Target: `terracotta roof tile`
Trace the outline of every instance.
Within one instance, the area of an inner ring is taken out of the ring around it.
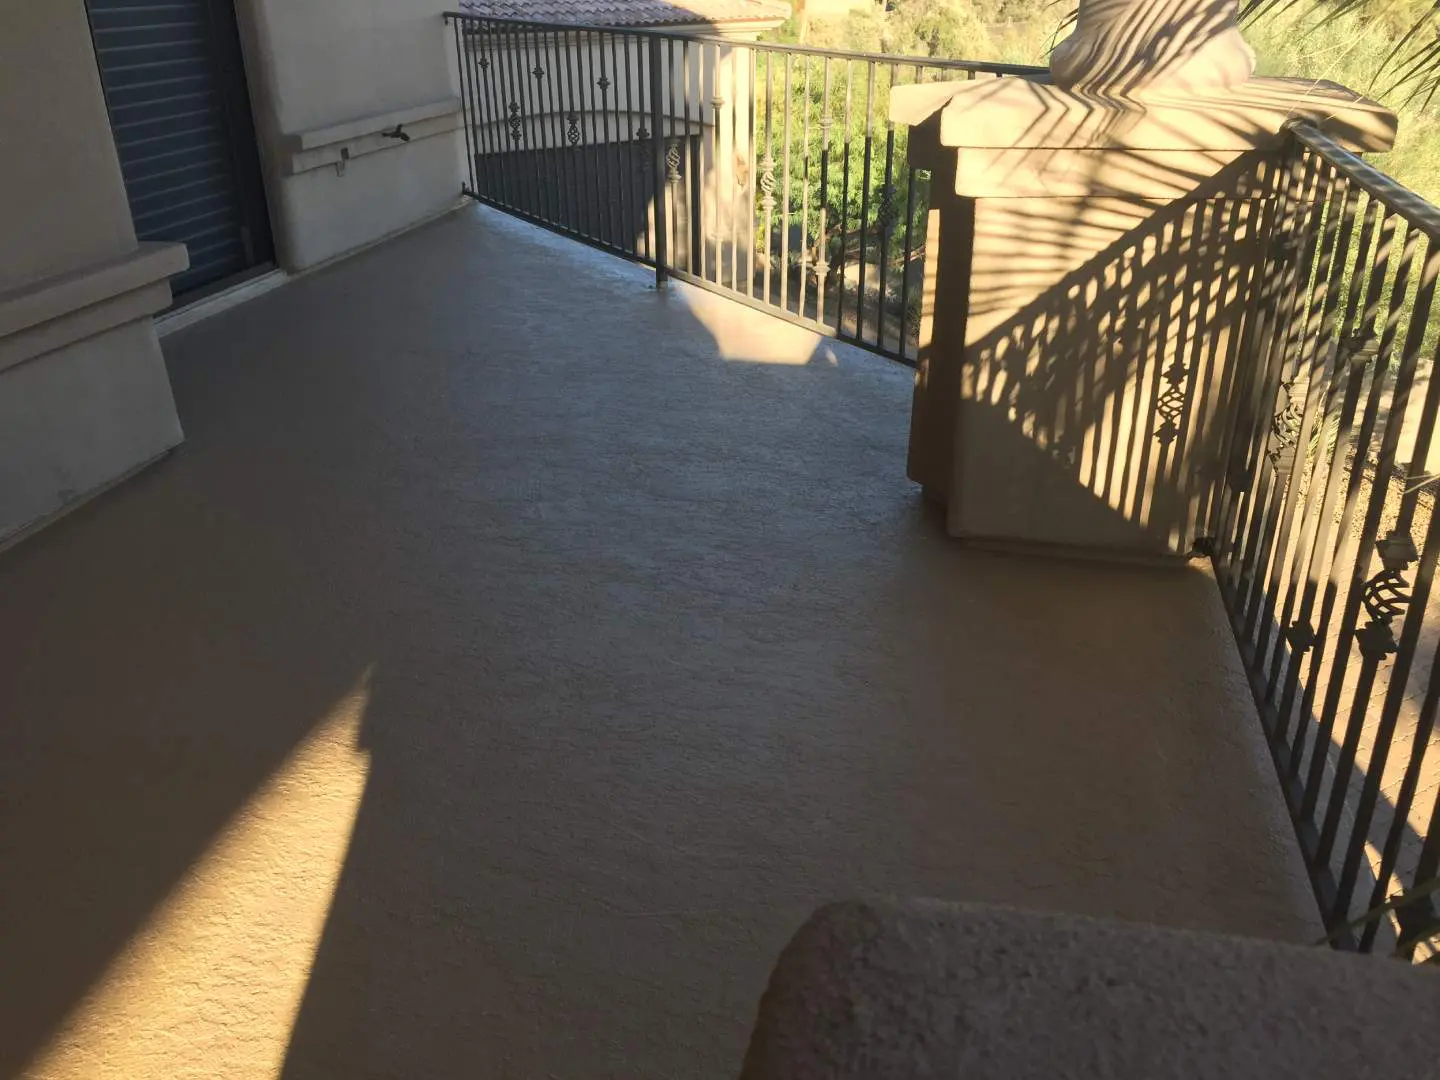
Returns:
[[[782,20],[790,15],[790,4],[781,0],[461,0],[461,10],[483,16],[539,21],[634,27],[707,23],[719,24],[763,20]]]

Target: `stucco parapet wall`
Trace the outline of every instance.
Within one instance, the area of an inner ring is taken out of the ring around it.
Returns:
[[[1044,79],[1012,77],[979,82],[909,86],[892,90],[890,119],[922,129],[921,137],[912,142],[912,166],[947,169],[954,161],[956,194],[974,197],[1072,196],[1118,194],[1162,198],[1177,197],[1245,151],[1275,147],[1288,123],[1310,121],[1352,153],[1384,151],[1393,145],[1397,122],[1393,111],[1332,81],[1256,77],[1237,86],[1196,92],[1154,91],[1115,97],[1059,87]]]
[[[285,134],[281,140],[282,168],[287,176],[327,167],[343,166],[345,161],[457,130],[461,125],[461,102],[458,96],[451,96],[426,103],[350,119],[321,127]]]
[[[1440,1009],[1440,974],[1386,959],[1248,939],[940,901],[846,903],[821,910],[791,939],[770,976],[741,1080],[916,1080],[925,1077],[1007,1080],[1034,1078],[1177,1080],[1242,1077],[1258,1080],[1357,1080],[1361,1077],[1435,1076],[1435,1017]]]
[[[164,310],[172,301],[168,278],[185,270],[189,264],[187,249],[181,243],[141,242],[136,250],[0,293],[0,371],[119,326]]]

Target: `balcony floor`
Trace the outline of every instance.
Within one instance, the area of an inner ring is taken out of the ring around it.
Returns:
[[[910,382],[906,370],[701,292],[648,290],[646,272],[483,210],[466,210],[166,339],[187,443],[174,457],[0,558],[0,928],[0,1074],[57,1077],[722,1077],[735,1075],[767,970],[787,937],[818,903],[872,893],[989,900],[1291,939],[1315,935],[1314,909],[1213,586],[1202,570],[1144,569],[983,553],[948,541],[903,474]]]

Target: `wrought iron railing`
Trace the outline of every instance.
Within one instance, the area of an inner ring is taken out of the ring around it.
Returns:
[[[930,174],[907,166],[907,132],[887,119],[890,88],[918,82],[1023,74],[1039,69],[998,64],[832,51],[652,30],[503,20],[450,12],[464,103],[469,195],[488,204],[673,275],[912,364],[916,359]]]
[[[1437,926],[1432,894],[1423,890],[1440,863],[1440,750],[1434,735],[1440,696],[1440,596],[1431,589],[1440,548],[1440,502],[1432,462],[1440,459],[1433,437],[1440,392],[1435,373],[1438,314],[1433,303],[1440,262],[1440,212],[1308,125],[1298,125],[1281,155],[1268,157],[1267,257],[1257,278],[1239,354],[1245,392],[1238,396],[1228,473],[1213,517],[1215,566],[1326,926],[1342,946],[1426,954]],[[1352,920],[1396,891],[1423,893],[1352,929]]]
[[[1093,417],[1095,455],[1104,443],[1113,461],[1055,452],[1107,497],[1112,476],[1138,514],[1146,501],[1147,475],[1175,484],[1184,448],[1193,534],[1210,551],[1326,927],[1338,945],[1424,954],[1438,926],[1430,882],[1440,873],[1440,594],[1432,595],[1440,538],[1440,449],[1431,439],[1440,398],[1434,373],[1440,310],[1432,309],[1440,269],[1440,212],[1305,124],[1292,129],[1283,150],[1254,152],[1062,281],[1051,324],[1080,326],[1091,288],[1129,288],[1065,364],[1100,364],[1136,385],[1129,398],[1120,386],[1106,416]],[[675,276],[913,364],[917,353],[930,175],[907,165],[907,132],[887,121],[892,86],[967,78],[1028,74],[1037,69],[921,58],[854,54],[652,30],[511,21],[451,13],[465,117],[468,193],[477,200]],[[1054,396],[1078,376],[1047,369],[1014,383],[1012,412],[1042,435],[1081,405]],[[1029,358],[1035,343],[1028,322],[1005,354]]]

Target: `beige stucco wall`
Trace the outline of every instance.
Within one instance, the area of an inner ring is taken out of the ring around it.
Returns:
[[[279,259],[290,270],[314,265],[444,211],[459,198],[463,160],[457,120],[435,119],[406,129],[412,141],[383,140],[377,132],[394,126],[394,113],[451,99],[458,93],[452,31],[442,22],[445,0],[236,0],[254,112],[267,174],[266,181]],[[321,134],[330,153],[297,161],[295,151]],[[341,152],[354,156],[339,165]]]
[[[22,0],[0,0],[0,211],[0,293],[100,259],[134,245],[135,238],[81,0],[50,0],[42,5]]]
[[[105,106],[82,0],[0,0],[0,349],[0,544],[119,478],[178,443],[182,436],[149,314],[170,302],[164,275],[182,263],[181,254],[138,247]]]

